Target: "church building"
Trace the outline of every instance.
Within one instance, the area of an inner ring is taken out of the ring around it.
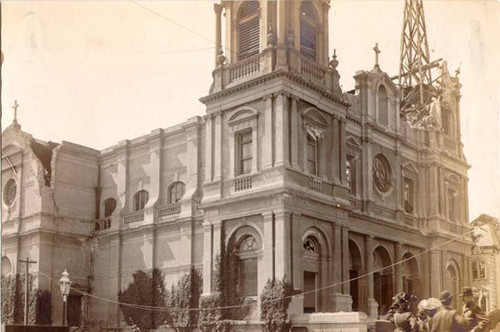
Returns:
[[[204,295],[210,294],[216,258],[225,242],[233,241],[238,259],[238,296],[257,298],[268,279],[286,277],[300,294],[292,299],[290,318],[330,312],[364,312],[370,321],[386,313],[396,292],[407,291],[421,298],[436,297],[446,288],[457,298],[460,288],[471,283],[471,240],[468,219],[467,163],[462,150],[460,123],[460,85],[457,77],[450,76],[444,62],[440,64],[440,100],[434,100],[419,127],[407,120],[400,107],[402,99],[400,86],[380,65],[354,73],[355,90],[343,92],[339,84],[339,63],[329,41],[329,0],[279,1],[264,0],[256,1],[223,1],[215,6],[216,40],[213,82],[208,94],[199,100],[206,106],[206,113],[171,127],[155,129],[148,134],[99,150],[67,142],[58,143],[39,141],[15,122],[2,133],[2,275],[25,273],[22,258],[38,262],[29,266],[39,288],[52,292],[52,322],[59,323],[62,310],[58,281],[66,268],[75,289],[100,297],[82,296],[81,292],[71,291],[68,301],[68,323],[115,326],[124,325],[116,295],[128,286],[135,271],[159,268],[164,275],[167,288],[193,267],[202,271]]]

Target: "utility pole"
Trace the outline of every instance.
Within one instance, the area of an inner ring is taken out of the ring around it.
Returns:
[[[29,268],[30,264],[34,264],[38,262],[34,261],[33,261],[28,258],[27,256],[26,260],[19,260],[20,263],[22,263],[26,264],[25,277],[25,300],[24,321],[24,325],[28,325],[29,321],[28,317],[29,315]]]

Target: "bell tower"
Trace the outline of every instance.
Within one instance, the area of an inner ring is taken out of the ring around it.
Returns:
[[[215,57],[214,85],[210,92],[215,92],[225,88],[232,83],[245,77],[268,73],[280,70],[288,71],[301,75],[309,76],[332,90],[334,78],[327,74],[329,66],[328,47],[328,20],[329,0],[284,1],[253,0],[249,1],[224,1],[214,6],[216,16]],[[222,28],[225,23],[225,39],[222,35]],[[334,88],[338,90],[338,79],[337,84]]]
[[[342,230],[342,225],[347,225],[348,183],[346,173],[345,128],[348,103],[340,88],[337,54],[329,58],[328,31],[329,0],[277,1],[260,0],[256,1],[224,1],[214,6],[216,17],[215,68],[213,72],[213,82],[208,95],[199,100],[206,105],[205,128],[205,154],[202,207],[207,217],[204,238],[204,294],[210,293],[214,262],[229,229],[237,229],[244,220],[252,220],[256,233],[261,235],[263,249],[258,265],[259,274],[257,289],[261,290],[268,279],[286,277],[296,289],[303,290],[313,283],[320,287],[349,278],[348,264],[334,275],[329,275],[326,244],[324,253],[316,252],[323,261],[304,270],[304,233],[298,230],[313,227],[313,222],[322,223],[331,233],[314,236],[316,240],[336,237],[337,244],[347,246],[347,230]],[[295,305],[303,306],[305,310],[351,310],[351,298],[346,285],[331,290],[329,294],[317,294]],[[308,209],[323,213],[316,219],[309,217]],[[335,261],[349,260],[337,249]],[[238,213],[242,206],[251,206],[252,213]],[[308,208],[303,204],[306,196]]]

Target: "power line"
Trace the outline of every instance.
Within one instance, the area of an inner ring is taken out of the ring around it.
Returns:
[[[440,244],[394,263],[383,267],[374,269],[362,275],[350,279],[335,283],[298,294],[288,296],[268,301],[260,303],[272,303],[296,297],[314,293],[339,286],[343,284],[364,278],[388,268],[401,264],[428,253],[453,242],[458,241],[455,237]],[[144,310],[159,311],[164,311],[171,310],[171,308],[150,306],[126,303],[105,298],[82,291],[71,286],[72,289],[81,294],[100,300],[111,303],[133,307]],[[250,307],[258,304],[255,303],[249,303],[240,305],[226,306],[210,308],[177,308],[181,310],[191,311],[212,310],[217,310]],[[53,280],[54,278],[39,271],[39,274]],[[491,224],[496,221],[496,219],[484,224],[485,225]],[[464,234],[472,233],[475,230],[472,230]]]

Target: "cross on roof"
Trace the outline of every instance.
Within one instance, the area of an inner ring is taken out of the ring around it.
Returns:
[[[373,47],[373,49],[375,53],[375,68],[379,68],[378,57],[379,53],[381,53],[380,49],[378,47],[378,42],[377,44],[376,42],[375,47]]]
[[[18,102],[16,101],[18,100],[15,100],[14,105],[13,104],[12,108],[14,111],[14,118],[13,122],[17,123],[17,110],[19,106]]]

